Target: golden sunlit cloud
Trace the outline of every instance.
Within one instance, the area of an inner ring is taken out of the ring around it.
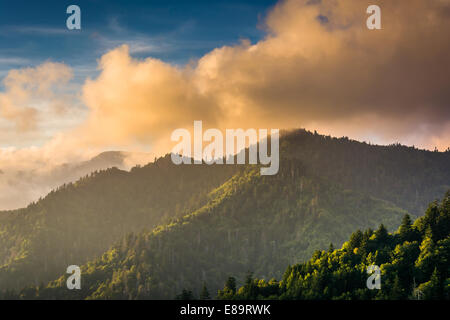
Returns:
[[[4,93],[0,93],[0,117],[12,121],[15,125],[17,130],[22,131],[26,131],[36,129],[39,115],[39,109],[42,108],[42,102],[45,102],[45,111],[61,112],[65,105],[65,97],[55,93],[53,88],[66,84],[72,76],[72,72],[70,68],[64,64],[58,63],[47,62],[35,68],[28,68],[17,70],[11,70],[4,79],[3,82],[5,89]]]
[[[365,27],[366,9],[371,1],[282,1],[267,17],[267,37],[255,44],[244,41],[238,45],[218,48],[202,57],[196,65],[179,68],[155,59],[139,60],[131,58],[125,45],[106,54],[100,61],[101,74],[96,80],[87,80],[83,92],[84,101],[91,111],[91,115],[84,129],[88,129],[89,135],[100,144],[105,143],[132,142],[132,140],[149,141],[156,145],[165,146],[171,131],[180,127],[191,127],[194,120],[201,120],[208,125],[218,127],[290,128],[315,124],[332,132],[341,132],[343,128],[352,136],[375,136],[382,142],[410,141],[415,136],[418,146],[432,148],[436,146],[447,147],[450,116],[449,100],[450,44],[447,40],[450,32],[449,1],[378,1],[383,10],[383,30],[370,31]],[[167,147],[159,152],[170,151]]]
[[[380,143],[400,142],[425,148],[445,150],[450,144],[450,76],[450,0],[375,1],[382,9],[382,30],[367,30],[366,25],[366,9],[374,1],[358,0],[337,1],[287,0],[279,3],[269,14],[266,20],[267,37],[253,44],[245,40],[236,45],[218,48],[208,53],[195,62],[183,67],[175,66],[153,58],[142,60],[131,57],[127,46],[121,46],[105,54],[99,61],[99,76],[84,83],[80,96],[89,113],[81,125],[58,135],[42,147],[31,149],[3,152],[0,168],[7,157],[14,164],[15,155],[29,166],[33,157],[39,158],[38,164],[66,161],[93,154],[105,149],[138,149],[142,146],[150,146],[155,156],[171,151],[170,133],[177,128],[191,129],[194,120],[202,120],[205,127],[226,128],[293,128],[304,127],[328,134],[349,136],[358,139]],[[36,108],[29,107],[30,93],[47,101],[57,101],[50,88],[53,84],[68,81],[72,72],[64,65],[47,63],[33,70],[11,71],[5,81],[6,91],[0,95],[0,116],[14,122],[21,130],[33,128],[36,120]]]

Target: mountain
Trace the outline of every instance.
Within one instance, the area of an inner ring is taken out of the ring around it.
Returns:
[[[361,299],[365,300],[376,299],[388,300],[411,299],[423,299],[450,300],[450,192],[447,193],[441,203],[433,202],[427,210],[425,216],[418,218],[413,225],[409,216],[404,217],[400,226],[395,233],[388,233],[382,225],[377,230],[355,231],[341,249],[315,252],[311,259],[304,263],[288,267],[280,281],[255,279],[251,273],[247,275],[244,286],[236,290],[236,280],[231,276],[219,294],[221,299],[325,299]],[[372,264],[380,267],[380,283],[379,290],[369,290],[366,283],[368,277],[367,270]],[[182,296],[194,298],[186,289]]]
[[[170,217],[184,214],[192,208],[198,208],[207,192],[222,183],[230,176],[232,168],[227,166],[202,168],[196,166],[178,167],[171,164],[170,156],[143,167],[135,167],[129,172],[114,168],[94,172],[73,183],[66,184],[51,192],[43,199],[31,204],[26,208],[17,210],[0,212],[0,288],[20,288],[29,284],[49,281],[56,276],[69,264],[82,264],[104,252],[115,242],[130,232],[138,232],[167,222]]]
[[[258,169],[250,169],[238,174],[210,194],[210,200],[206,205],[169,225],[136,235],[129,235],[100,257],[82,266],[83,289],[75,292],[65,289],[65,276],[52,283],[38,295],[43,298],[92,298],[121,299],[150,298],[154,299],[171,298],[184,287],[199,288],[202,282],[207,282],[211,289],[217,289],[228,274],[242,275],[249,270],[254,270],[255,274],[267,277],[277,277],[287,264],[301,261],[313,252],[314,248],[326,246],[333,241],[339,243],[347,237],[355,225],[369,227],[381,222],[391,227],[399,223],[404,211],[384,201],[329,186],[325,183],[313,181],[290,168],[285,163],[281,172],[273,177],[260,177]]]
[[[196,165],[172,165],[169,155],[141,168],[137,167],[129,172],[111,169],[64,187],[24,210],[9,213],[9,228],[3,228],[1,242],[7,244],[1,256],[9,258],[0,271],[1,287],[18,288],[27,282],[35,284],[21,291],[21,298],[172,298],[184,288],[200,288],[205,281],[211,290],[219,289],[228,275],[243,278],[249,269],[259,277],[281,277],[286,265],[304,261],[317,249],[327,248],[330,243],[340,246],[355,229],[376,228],[381,222],[393,231],[407,212],[416,217],[420,209],[448,189],[450,153],[431,152],[402,146],[375,146],[343,138],[337,139],[300,130],[282,134],[280,172],[274,176],[260,176],[258,166]],[[39,284],[64,273],[67,266],[72,264],[82,265],[82,290],[68,291],[65,286],[66,274],[47,284]],[[33,221],[20,238],[8,230],[23,229],[24,221]],[[22,249],[22,258],[11,259],[11,253]],[[37,265],[46,267],[33,272],[33,278],[26,278]],[[35,216],[41,217],[38,224],[33,220]]]
[[[86,175],[92,172],[113,167],[117,167],[123,169],[127,168],[127,158],[134,157],[133,153],[114,151],[104,152],[89,160],[78,162],[71,162],[53,166],[44,163],[40,163],[26,167],[11,167],[1,168],[0,173],[0,210],[9,210],[19,208],[39,199],[47,194],[52,190],[66,183],[73,182]]]
[[[308,173],[322,177],[330,182],[334,182],[345,188],[362,192],[391,202],[415,215],[422,215],[429,203],[440,197],[450,188],[450,148],[445,152],[432,152],[398,144],[386,146],[373,145],[354,141],[344,137],[340,139],[300,130],[286,134],[281,144],[281,154],[290,159],[296,159],[301,162]]]

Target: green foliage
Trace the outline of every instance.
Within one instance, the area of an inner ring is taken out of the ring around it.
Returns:
[[[432,152],[398,144],[387,146],[377,146],[365,143],[358,143],[347,138],[336,138],[314,134],[300,130],[288,133],[280,144],[281,148],[280,154],[285,154],[292,158],[299,159],[310,173],[324,178],[330,181],[338,181],[342,188],[357,190],[391,202],[416,216],[422,214],[426,209],[428,204],[446,192],[450,187],[450,152]]]
[[[203,284],[202,290],[200,294],[200,300],[210,300],[211,298],[210,294],[206,286],[206,284]]]
[[[352,234],[349,241],[340,249],[331,251],[316,251],[310,260],[304,263],[288,267],[279,283],[274,282],[270,292],[267,291],[268,284],[264,280],[250,279],[233,295],[225,297],[229,299],[359,299],[363,300],[374,299],[392,300],[413,299],[450,300],[449,282],[450,270],[450,212],[449,208],[450,192],[448,192],[441,204],[435,203],[431,204],[425,215],[419,219],[412,225],[409,216],[405,216],[401,225],[395,234],[388,234],[382,224],[366,242],[361,239],[365,236],[359,230]],[[370,290],[366,287],[367,267],[375,263],[381,267],[381,290]],[[223,298],[219,291],[218,299]],[[366,249],[361,250],[364,245]]]
[[[372,228],[382,224],[386,226],[374,232],[369,229],[345,245],[355,251],[355,262],[364,257],[370,262],[384,263],[390,259],[390,236],[387,231],[398,226],[403,215],[409,212],[413,217],[419,213],[424,203],[431,201],[448,188],[450,153],[428,152],[400,146],[380,147],[348,140],[326,137],[299,130],[282,136],[280,172],[275,176],[260,176],[257,166],[207,165],[174,166],[167,156],[141,168],[137,167],[129,172],[112,169],[96,173],[60,188],[41,200],[24,209],[0,213],[0,286],[8,296],[15,295],[8,289],[16,289],[16,296],[23,298],[123,299],[172,298],[184,288],[190,288],[197,297],[203,283],[207,283],[212,292],[216,292],[231,273],[241,285],[248,270],[254,270],[255,277],[280,278],[285,267],[308,259],[315,250],[328,249],[331,242],[340,247],[353,230]],[[411,235],[406,229],[404,236],[417,247],[422,245],[424,234],[430,234],[433,244],[423,243],[426,249],[419,262],[427,270],[434,267],[436,253],[446,251],[446,244],[438,241],[442,236],[432,220],[413,225]],[[65,268],[71,264],[82,265],[82,290],[67,291]],[[252,276],[252,281],[246,282],[250,289],[254,283],[265,290],[263,297],[276,294],[277,281],[261,282]],[[322,274],[311,285],[314,290],[328,279]],[[329,291],[315,294],[319,297],[334,295]],[[426,278],[427,273],[416,276]],[[320,250],[315,256],[323,256]]]
[[[195,300],[194,296],[192,292],[193,291],[191,291],[184,289],[183,289],[181,294],[176,296],[175,300]]]
[[[219,186],[235,173],[236,167],[230,166],[177,166],[172,163],[169,155],[146,166],[133,168],[129,173],[114,168],[94,173],[75,182],[63,186],[38,202],[30,204],[27,208],[13,211],[0,212],[0,289],[18,289],[33,283],[47,282],[61,274],[71,264],[81,265],[105,252],[116,242],[130,233],[150,230],[161,224],[169,224],[172,219],[183,216],[203,205],[208,201],[207,194],[213,189]]]
[[[374,226],[381,222],[391,227],[398,225],[405,212],[386,202],[335,187],[316,179],[312,180],[298,171],[295,175],[296,162],[285,162],[279,174],[275,176],[260,176],[258,168],[249,168],[236,174],[227,182],[210,193],[208,203],[191,214],[175,220],[172,224],[159,227],[150,232],[128,236],[101,257],[82,266],[84,289],[73,293],[65,289],[65,275],[38,293],[41,298],[135,299],[142,298],[163,299],[172,298],[183,289],[199,290],[205,281],[215,293],[229,274],[235,274],[237,279],[244,279],[247,270],[254,270],[256,276],[280,277],[286,265],[305,260],[317,248],[329,248],[330,241],[341,245],[353,228]],[[223,298],[233,294],[232,280],[222,294]],[[384,259],[381,252],[376,259]],[[247,281],[247,286],[252,287],[252,281]]]

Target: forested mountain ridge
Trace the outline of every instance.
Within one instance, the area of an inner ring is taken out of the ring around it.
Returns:
[[[79,298],[130,297],[172,298],[183,286],[195,287],[205,279],[212,279],[211,287],[220,287],[225,276],[255,270],[257,276],[280,276],[286,265],[298,262],[309,257],[313,250],[323,248],[331,242],[340,245],[354,229],[372,227],[384,222],[390,229],[397,226],[406,209],[414,213],[415,203],[428,203],[442,194],[441,190],[448,188],[450,152],[436,153],[398,146],[372,146],[343,138],[337,139],[300,130],[282,134],[280,173],[274,177],[261,177],[254,166],[206,165],[173,165],[169,155],[141,168],[137,167],[128,172],[112,169],[95,173],[74,183],[62,187],[41,200],[24,209],[0,213],[0,288],[21,288],[30,284],[37,286],[61,275],[69,264],[84,265],[84,281],[89,281],[89,276],[100,277],[89,290],[71,294]],[[132,271],[130,277],[139,277],[137,292],[118,291],[108,287],[123,284],[125,258],[134,263],[140,275]],[[54,282],[46,292],[49,297],[64,297],[68,294],[62,282]],[[194,255],[181,268],[177,261],[186,251]],[[38,293],[23,291],[23,297],[43,297],[44,293]],[[162,226],[150,232],[138,233],[144,228],[151,230],[158,225]],[[146,255],[155,256],[151,263],[145,259]],[[145,257],[135,261],[137,251]],[[164,274],[161,266],[173,271]],[[222,246],[226,246],[224,254],[220,255]],[[137,243],[148,249],[137,248]],[[168,222],[173,217],[179,221]],[[63,294],[58,293],[58,283]],[[130,232],[137,234],[123,237]],[[113,248],[100,256],[115,243]]]
[[[12,211],[0,212],[0,288],[20,288],[29,284],[49,281],[60,273],[61,268],[76,260],[81,264],[97,256],[106,250],[115,242],[130,232],[139,232],[146,228],[150,230],[159,224],[166,223],[173,217],[180,216],[196,208],[204,203],[206,194],[213,188],[218,186],[231,176],[235,168],[226,166],[201,168],[195,166],[183,167],[172,165],[169,155],[146,166],[133,168],[130,173],[116,168],[95,172],[73,183],[69,183],[50,193],[43,199],[30,205],[26,208]]]
[[[20,294],[20,298],[65,299],[170,299],[184,287],[197,288],[205,281],[212,290],[217,290],[229,274],[243,275],[249,270],[254,270],[255,274],[270,277],[281,277],[281,271],[288,264],[302,261],[317,248],[327,247],[330,242],[342,243],[355,226],[373,227],[381,222],[392,228],[398,225],[405,212],[390,203],[324,183],[317,178],[313,179],[303,174],[295,161],[285,161],[277,176],[260,176],[258,168],[248,168],[235,174],[232,178],[209,195],[210,201],[200,209],[170,224],[139,235],[130,235],[99,258],[82,266],[83,284],[81,290],[68,291],[66,287],[67,274],[47,285],[23,290]]]
[[[280,147],[280,153],[282,157],[292,158],[300,160],[307,172],[337,183],[345,188],[361,191],[381,199],[387,200],[416,215],[422,215],[429,203],[440,197],[450,188],[450,148],[445,152],[432,152],[398,144],[386,146],[373,145],[359,142],[345,138],[336,138],[329,136],[325,136],[303,130],[298,130],[291,132],[284,132]]]
[[[120,169],[126,169],[129,159],[143,158],[144,154],[115,151],[107,151],[99,154],[91,159],[79,162],[68,162],[58,165],[43,163],[33,163],[29,167],[22,164],[5,166],[4,167],[0,157],[0,211],[16,209],[27,206],[28,204],[45,196],[52,190],[66,183],[73,182],[84,176],[92,172],[109,168],[116,167]]]
[[[376,231],[370,229],[363,232],[359,230],[353,233],[341,249],[317,250],[308,262],[287,267],[281,281],[273,280],[254,279],[251,273],[247,275],[244,286],[236,289],[236,279],[230,276],[223,289],[219,291],[218,298],[223,299],[327,299],[399,300],[404,299],[450,300],[450,191],[448,191],[441,203],[435,202],[430,205],[425,215],[416,220],[413,225],[408,214],[404,217],[400,226],[395,233],[388,233],[382,224]],[[380,288],[373,290],[368,289],[366,284],[368,276],[367,269],[374,264],[380,267]],[[180,298],[194,298],[190,290],[183,290]]]

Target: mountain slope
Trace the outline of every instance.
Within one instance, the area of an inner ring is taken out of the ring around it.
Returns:
[[[217,290],[229,274],[242,276],[249,270],[253,270],[257,276],[280,277],[283,269],[287,264],[302,261],[317,248],[327,247],[331,241],[340,245],[356,226],[373,227],[382,222],[391,228],[398,225],[405,212],[389,203],[351,191],[346,191],[305,175],[297,168],[297,161],[284,163],[278,175],[269,177],[260,176],[258,168],[250,168],[238,173],[231,179],[211,193],[208,204],[170,225],[158,228],[149,233],[128,236],[98,259],[82,266],[82,290],[68,291],[65,286],[66,275],[49,284],[47,288],[29,289],[22,292],[22,298],[88,298],[99,299],[172,298],[183,288],[199,288],[206,281],[212,290]]]
[[[95,173],[72,184],[66,185],[24,209],[0,213],[0,288],[21,288],[27,285],[44,283],[59,276],[69,264],[81,265],[94,260],[130,232],[138,233],[144,229],[151,230],[158,225],[165,229],[170,219],[214,209],[216,219],[210,218],[204,228],[220,234],[220,225],[227,229],[220,242],[216,239],[206,246],[209,253],[230,242],[239,247],[238,252],[228,256],[233,263],[225,262],[217,272],[217,286],[224,273],[232,274],[236,264],[240,268],[252,267],[249,256],[257,256],[258,250],[264,250],[265,257],[269,249],[280,252],[276,259],[258,260],[259,274],[264,275],[281,273],[286,264],[305,260],[313,249],[322,248],[332,242],[339,245],[354,229],[377,226],[382,221],[393,227],[400,222],[399,218],[406,210],[416,215],[424,205],[436,198],[450,186],[450,152],[439,153],[398,146],[374,146],[342,138],[338,139],[298,130],[283,134],[280,145],[280,174],[274,177],[259,177],[251,166],[214,165],[172,165],[169,155],[144,167],[136,167],[129,172],[113,169]],[[203,241],[196,230],[207,215],[202,214],[194,224],[185,222],[194,231],[178,236],[184,241]],[[170,295],[184,280],[176,280],[177,286],[170,285]],[[187,282],[197,280],[197,276],[189,275]],[[169,292],[154,295],[167,297]],[[242,228],[246,229],[247,237],[243,237]],[[179,237],[170,232],[170,239]],[[169,258],[176,262],[176,253]],[[186,271],[178,266],[182,274]],[[236,194],[229,191],[241,190]],[[206,253],[204,260],[210,259]]]
[[[151,229],[157,225],[166,222],[171,218],[198,207],[209,190],[220,185],[232,174],[234,168],[225,166],[202,168],[192,166],[183,168],[172,165],[169,156],[142,168],[137,167],[128,172],[114,168],[104,171],[96,172],[73,183],[65,185],[49,194],[43,199],[23,209],[4,212],[0,212],[0,288],[20,288],[28,284],[49,281],[60,273],[69,264],[75,263],[82,264],[105,251],[116,241],[130,232],[139,232],[145,228]]]
[[[306,171],[340,185],[345,188],[360,191],[391,202],[417,215],[422,215],[429,203],[440,197],[450,188],[450,148],[445,152],[433,152],[400,145],[381,146],[358,142],[345,138],[335,138],[301,130],[297,130],[284,135],[280,145],[280,154],[284,157],[297,159],[302,162]]]
[[[440,204],[432,202],[424,216],[417,219],[413,225],[409,216],[405,216],[397,232],[389,235],[383,227],[378,228],[375,232],[371,230],[354,232],[346,243],[339,250],[316,251],[311,259],[304,263],[288,267],[280,281],[269,281],[254,279],[251,274],[247,276],[244,286],[237,290],[227,283],[218,298],[225,299],[362,299],[366,300],[373,299],[393,300],[406,299],[450,299],[450,190]],[[368,290],[366,283],[368,276],[366,269],[374,264],[380,267],[380,290]],[[233,283],[232,278],[229,283]]]
[[[9,210],[19,208],[48,194],[51,190],[64,184],[78,180],[79,178],[97,170],[102,170],[113,167],[126,168],[126,159],[134,154],[116,151],[112,152],[104,152],[89,160],[81,162],[75,162],[52,166],[46,163],[34,163],[24,167],[16,164],[11,164],[6,167],[1,167],[2,164],[0,160],[0,210]]]

